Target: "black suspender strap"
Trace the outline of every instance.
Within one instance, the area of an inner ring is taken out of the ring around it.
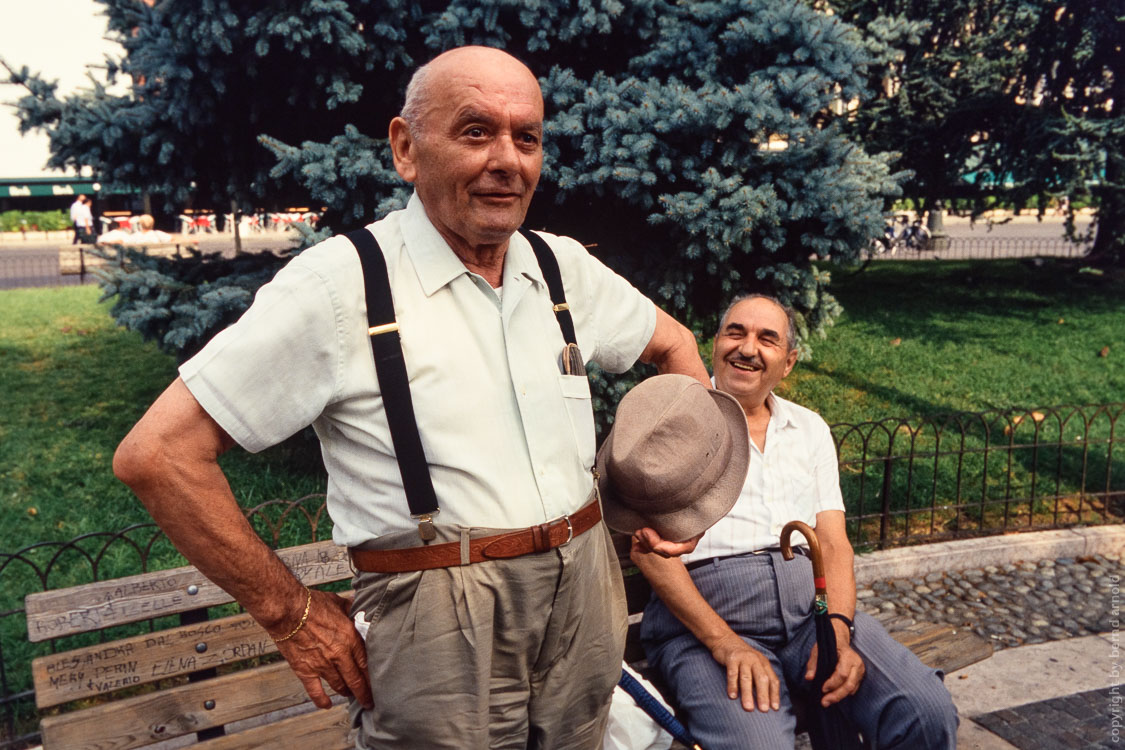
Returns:
[[[530,243],[546,283],[556,317],[566,343],[560,358],[560,367],[563,374],[585,376],[584,360],[578,348],[573,321],[565,295],[560,271],[556,257],[544,239],[537,234],[525,228],[520,228],[520,232]]]
[[[435,539],[432,517],[439,509],[416,422],[394,309],[386,263],[383,253],[372,233],[364,228],[344,235],[357,249],[362,266],[370,338],[377,375],[392,441],[402,477],[404,490],[411,516],[419,519],[419,533],[424,541]]]
[[[419,533],[424,542],[436,538],[432,517],[439,509],[415,417],[394,309],[386,262],[378,243],[370,231],[361,229],[343,235],[355,246],[361,261],[370,338],[379,386],[411,516],[419,520]],[[531,245],[547,285],[553,308],[566,344],[561,362],[564,374],[585,375],[582,357],[578,350],[573,322],[565,297],[560,270],[553,251],[539,235],[521,228],[521,232]]]
[[[555,255],[546,242],[537,234],[525,228],[520,228],[520,232],[530,243],[544,277],[557,319],[566,344],[577,344],[572,317],[565,297],[561,274]]]

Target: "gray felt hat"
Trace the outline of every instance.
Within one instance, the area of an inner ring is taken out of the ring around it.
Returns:
[[[721,518],[734,506],[743,486],[749,465],[749,437],[745,415],[739,403],[730,395],[707,387],[687,375],[660,375],[645,380],[625,395],[618,407],[613,427],[597,454],[596,465],[605,521],[612,529],[630,533],[642,527],[654,528],[666,541],[681,541],[697,536]]]

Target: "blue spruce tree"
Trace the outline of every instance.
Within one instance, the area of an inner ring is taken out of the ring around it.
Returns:
[[[725,0],[685,3],[662,0],[485,0],[437,2],[394,0],[222,0],[144,5],[132,0],[101,0],[127,55],[109,64],[110,74],[132,76],[130,93],[115,97],[99,87],[61,101],[50,84],[19,69],[10,75],[29,92],[18,104],[23,127],[50,133],[54,166],[91,166],[103,182],[128,184],[164,198],[170,209],[189,201],[247,208],[277,199],[329,206],[327,223],[337,230],[365,223],[405,203],[409,191],[392,170],[384,126],[397,111],[411,70],[443,50],[468,43],[503,47],[521,58],[540,76],[547,109],[544,175],[528,224],[576,237],[673,313],[709,335],[721,305],[735,290],[752,289],[774,293],[797,309],[803,339],[823,334],[840,310],[815,259],[853,260],[881,229],[884,202],[899,193],[889,154],[869,154],[843,128],[850,106],[867,98],[869,71],[892,52],[819,6],[798,0]],[[185,355],[240,313],[281,258],[233,268],[213,259],[138,262],[149,267],[110,278],[118,319]]]

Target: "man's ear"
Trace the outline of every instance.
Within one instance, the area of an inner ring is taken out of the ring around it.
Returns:
[[[799,353],[797,348],[792,348],[787,354],[786,361],[786,365],[783,378],[788,376],[798,360]]]
[[[393,160],[396,171],[407,182],[414,182],[417,176],[416,157],[416,143],[407,123],[402,117],[394,117],[389,126],[389,141],[392,151]]]

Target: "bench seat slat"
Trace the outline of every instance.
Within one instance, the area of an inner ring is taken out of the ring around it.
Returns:
[[[308,700],[304,687],[284,661],[147,694],[123,699],[57,716],[44,718],[41,723],[44,747],[72,750],[129,750],[227,723],[300,704]],[[204,702],[215,700],[213,709],[207,709]]]
[[[355,746],[348,743],[349,721],[347,705],[343,704],[324,710],[316,709],[308,713],[290,717],[261,726],[198,744],[200,750],[257,750],[263,748],[274,750],[348,750]]]
[[[29,641],[36,642],[91,631],[231,602],[231,597],[191,566],[172,569],[31,594],[26,597],[25,603]],[[351,578],[351,570],[346,551],[329,540],[280,550],[279,556],[304,584],[311,586]],[[190,586],[197,586],[197,593],[189,594]]]
[[[940,669],[947,674],[988,658],[993,654],[993,646],[990,641],[967,629],[958,629],[927,640],[916,643],[910,647],[913,652],[923,663],[932,668]]]

